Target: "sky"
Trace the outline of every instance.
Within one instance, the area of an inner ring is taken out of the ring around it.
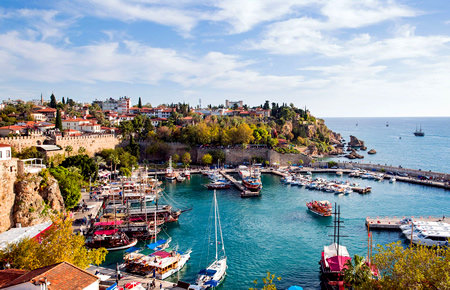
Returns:
[[[68,97],[84,102],[129,96],[135,105],[141,96],[143,103],[153,104],[187,102],[192,105],[223,104],[225,100],[241,100],[252,106],[266,102],[292,103],[300,107],[306,106],[315,115],[323,117],[340,116],[346,117],[375,116],[450,116],[450,0],[401,1],[397,0],[246,0],[74,0],[68,1],[0,0],[0,99],[17,98],[28,100],[40,98],[41,92],[47,100],[52,92],[59,98]]]

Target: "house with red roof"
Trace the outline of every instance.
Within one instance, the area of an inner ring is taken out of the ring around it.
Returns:
[[[11,145],[7,144],[0,144],[0,161],[3,160],[10,160],[11,158]]]
[[[46,116],[47,120],[52,120],[56,118],[56,116],[57,110],[53,108],[47,108],[43,109],[37,110],[37,113],[40,113]],[[63,115],[63,112],[61,112],[61,115]]]
[[[51,290],[62,289],[68,290],[83,289],[90,290],[99,289],[100,279],[96,276],[67,262],[61,262],[48,266],[39,268],[34,270],[28,271],[13,269],[4,270],[0,271],[0,275],[1,289],[47,289]]]
[[[23,135],[21,134],[25,133],[26,126],[25,128],[25,126],[9,125],[11,126],[6,126],[0,127],[0,135],[1,137],[5,137],[11,134]]]

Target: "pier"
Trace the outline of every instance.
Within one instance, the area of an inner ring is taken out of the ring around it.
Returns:
[[[395,217],[367,217],[365,223],[367,227],[371,229],[388,230],[399,230],[400,224],[401,226],[400,221],[404,219],[406,217],[399,217],[393,216]],[[448,224],[450,224],[450,220],[446,220],[445,218],[441,217],[424,217],[420,216],[422,217],[410,217],[415,221],[440,222],[444,222]]]
[[[218,171],[239,190],[241,191],[241,196],[242,198],[249,197],[256,197],[260,196],[260,191],[254,192],[248,190],[243,186],[241,182],[237,181],[235,178],[228,174],[227,173],[225,170]]]
[[[180,289],[185,289],[187,288],[182,288],[171,282],[150,278],[145,277],[131,274],[124,271],[120,269],[120,273],[123,275],[119,282],[119,286],[124,287],[125,284],[132,282],[140,282],[144,288],[154,280],[156,285],[155,289],[172,289],[176,290]],[[116,270],[114,269],[98,266],[91,266],[86,270],[94,275],[97,272],[106,285],[107,284],[112,285],[116,282]]]

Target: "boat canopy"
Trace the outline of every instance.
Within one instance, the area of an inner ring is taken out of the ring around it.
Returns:
[[[326,259],[326,260],[328,264],[331,271],[334,272],[340,272],[346,267],[345,265],[348,260],[351,260],[351,258],[346,256],[336,256]]]
[[[154,253],[153,252],[152,256],[157,256],[162,258],[166,258],[171,256],[171,254],[165,251],[158,251]]]
[[[339,256],[350,257],[346,247],[341,245],[336,244],[338,243],[334,243],[328,246],[324,246],[324,258],[326,259],[335,256],[337,256],[337,247],[339,247]]]
[[[154,250],[161,245],[165,244],[168,241],[166,240],[159,240],[155,242],[148,245],[146,246],[150,249]]]
[[[208,269],[204,269],[202,270],[198,273],[199,275],[212,276],[217,272],[216,270]]]
[[[205,281],[204,285],[211,285],[213,287],[217,287],[219,283],[219,281],[215,280],[211,280],[206,282]]]
[[[121,220],[116,220],[118,221],[111,221],[101,222],[97,222],[93,225],[96,226],[106,226],[119,225],[123,223],[125,221]]]
[[[97,235],[112,235],[118,232],[120,230],[116,229],[111,229],[113,230],[103,230],[95,231],[94,234]]]
[[[131,253],[139,250],[141,249],[138,247],[137,247],[134,246],[124,251],[127,253]]]

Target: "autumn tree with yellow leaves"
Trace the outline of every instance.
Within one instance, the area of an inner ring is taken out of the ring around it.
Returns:
[[[73,233],[72,224],[73,220],[67,216],[61,214],[53,217],[53,225],[37,239],[31,238],[24,239],[16,243],[8,244],[6,248],[0,250],[0,260],[4,262],[8,262],[12,268],[21,269],[32,270],[64,261],[71,263],[81,268],[85,269],[91,264],[98,265],[104,261],[107,253],[106,248],[94,249],[87,249],[85,246],[85,240],[84,236]]]

